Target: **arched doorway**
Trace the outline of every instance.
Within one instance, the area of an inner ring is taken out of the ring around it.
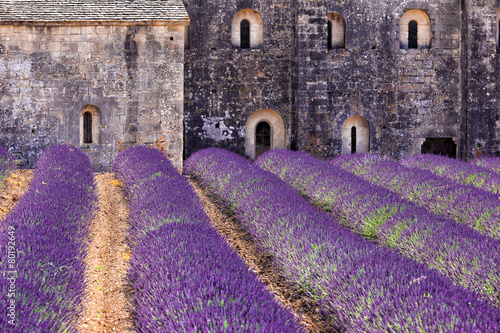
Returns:
[[[271,127],[266,121],[262,121],[257,124],[256,128],[255,137],[255,158],[258,158],[262,154],[267,151],[271,150]]]
[[[286,142],[285,125],[283,119],[276,111],[268,109],[262,109],[253,113],[248,119],[245,128],[245,152],[246,156],[253,160],[266,151],[273,149],[282,149],[286,148]]]
[[[451,158],[456,158],[457,146],[455,142],[452,138],[427,138],[424,142],[421,147],[421,154],[433,154],[447,156]]]
[[[343,126],[342,137],[342,146],[343,144],[342,154],[346,155],[356,153],[365,153],[369,152],[369,125],[368,121],[364,118],[360,116],[353,116],[346,120]]]

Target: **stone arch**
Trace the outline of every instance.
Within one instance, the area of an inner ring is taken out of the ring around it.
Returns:
[[[369,136],[370,132],[369,125],[368,121],[364,118],[360,116],[352,116],[345,121],[343,126],[342,135],[342,154],[345,155],[350,154],[354,152],[361,153],[369,153]],[[355,134],[355,146],[352,145],[353,141],[353,131]]]
[[[401,18],[400,23],[399,31],[400,47],[402,49],[409,49],[408,41],[411,34],[409,34],[409,27],[411,23],[416,22],[418,31],[417,40],[418,45],[418,49],[430,48],[431,40],[431,22],[429,16],[423,11],[419,9],[413,9],[405,12]]]
[[[81,109],[80,116],[80,141],[81,145],[92,144],[100,144],[101,111],[98,107],[94,105],[88,104]],[[90,136],[91,137],[87,138],[85,132],[90,132]],[[90,120],[91,128],[87,128]],[[89,143],[89,139],[92,138]]]
[[[340,14],[336,13],[328,13],[328,49],[340,49],[345,48],[345,32],[346,26],[344,18]]]
[[[235,14],[232,21],[231,34],[231,41],[234,48],[242,48],[241,39],[242,30],[241,32],[242,21],[245,20],[249,22],[249,26],[250,42],[249,48],[261,48],[263,41],[263,22],[262,17],[257,11],[250,9],[242,9]]]
[[[269,124],[271,133],[270,134],[270,149],[282,149],[286,148],[285,124],[280,114],[273,110],[269,109],[262,109],[253,113],[248,119],[245,128],[245,155],[253,160],[256,158],[256,132],[258,124],[264,122]]]

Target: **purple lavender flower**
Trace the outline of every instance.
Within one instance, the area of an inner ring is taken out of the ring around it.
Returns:
[[[443,332],[494,331],[500,329],[500,315],[495,308],[480,300],[475,292],[455,285],[436,271],[358,236],[340,225],[333,216],[314,208],[292,188],[272,174],[259,168],[240,156],[220,149],[210,148],[193,154],[185,163],[184,172],[195,176],[216,194],[224,204],[235,212],[240,222],[252,236],[261,249],[269,254],[274,264],[287,279],[304,292],[311,302],[316,302],[323,313],[341,329],[351,332],[413,332],[418,331]],[[298,187],[315,187],[323,189],[330,195],[330,205],[338,205],[337,189],[330,190],[327,183],[322,181],[321,168],[312,169],[315,159],[296,159],[292,152],[272,151],[262,155],[258,162],[288,180],[288,176],[295,180]],[[377,218],[381,219],[384,212],[380,211],[378,215],[373,215],[373,232],[380,233],[376,228]],[[326,163],[322,168],[334,168]],[[306,170],[302,175],[300,169]]]
[[[130,238],[132,242],[132,258],[129,276],[134,290],[134,309],[137,329],[141,332],[299,332],[303,331],[294,319],[292,314],[277,303],[272,295],[224,240],[212,227],[200,201],[185,177],[179,174],[168,160],[160,151],[143,147],[135,147],[120,153],[114,164],[114,169],[125,183],[130,202]]]
[[[0,253],[2,253],[0,265],[3,275],[0,279],[2,294],[0,305],[5,312],[0,318],[0,330],[4,332],[56,332],[61,331],[76,332],[76,319],[81,312],[86,283],[84,278],[86,249],[89,226],[97,207],[97,198],[92,165],[87,156],[75,147],[65,146],[54,146],[44,152],[39,161],[29,188],[13,210],[2,223],[0,227]],[[12,299],[15,305],[12,317],[5,315]]]
[[[424,155],[416,155],[401,161],[401,164],[407,167],[420,168],[418,169],[428,170],[437,175],[457,182],[460,184],[473,186],[496,194],[500,193],[500,175],[488,169],[458,160],[443,156],[422,154]]]
[[[375,185],[380,186],[422,207],[435,214],[451,218],[495,239],[500,239],[500,202],[497,195],[469,186],[458,184],[451,180],[436,175],[429,171],[415,168],[408,168],[394,161],[388,160],[373,154],[355,154],[346,155],[333,159],[330,163],[351,172]]]

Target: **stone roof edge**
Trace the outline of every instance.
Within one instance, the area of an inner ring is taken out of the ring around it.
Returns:
[[[165,26],[177,26],[175,25],[188,26],[190,22],[189,18],[185,20],[178,20],[174,21],[166,20],[133,21],[124,21],[120,20],[114,21],[109,20],[97,21],[53,21],[10,21],[6,20],[4,21],[0,20],[0,25],[12,25],[19,26],[23,25],[28,26],[70,26],[93,25],[98,25],[107,26],[111,25],[128,26],[144,26],[148,25]]]

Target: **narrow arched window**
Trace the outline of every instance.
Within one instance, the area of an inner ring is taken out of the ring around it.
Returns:
[[[90,112],[85,112],[83,116],[83,130],[84,134],[83,143],[92,143],[92,113]]]
[[[261,121],[263,122],[258,123],[256,127],[255,147],[256,151],[255,154],[255,158],[256,158],[265,152],[271,149],[271,130],[270,126],[267,122]]]
[[[328,49],[341,49],[345,48],[345,32],[346,28],[344,19],[340,14],[334,13],[328,13]]]
[[[418,25],[417,21],[413,20],[409,22],[408,27],[408,48],[410,49],[414,48],[412,49],[418,48]]]
[[[327,41],[328,45],[327,47],[328,49],[332,49],[332,23],[329,19],[327,25]]]
[[[357,140],[357,133],[356,128],[354,125],[351,129],[351,154],[357,153],[356,152]]]
[[[241,48],[250,48],[250,22],[245,19],[241,21],[240,26],[240,42]]]
[[[500,7],[497,7],[496,13],[497,13],[497,23],[496,40],[497,52],[499,52],[500,54]]]

